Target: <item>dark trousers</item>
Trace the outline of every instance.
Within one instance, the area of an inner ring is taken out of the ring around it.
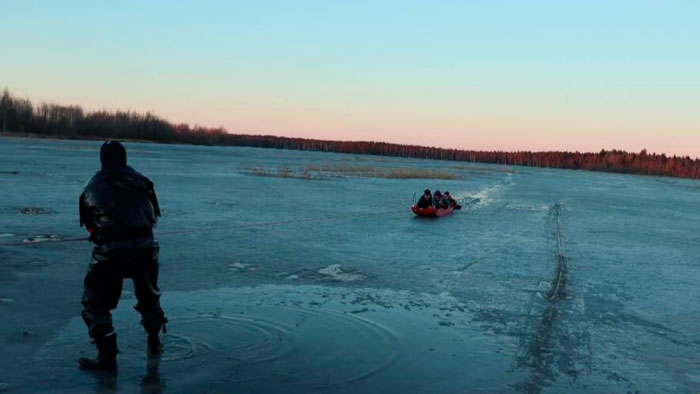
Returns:
[[[110,334],[113,330],[111,311],[117,307],[122,291],[123,279],[132,278],[138,303],[135,308],[142,316],[141,323],[149,334],[158,334],[166,320],[159,301],[161,293],[157,285],[158,275],[158,263],[159,245],[151,240],[143,240],[135,241],[122,241],[108,245],[97,246],[93,250],[91,262],[84,281],[84,290],[82,301],[84,308],[82,316],[88,328],[90,337],[95,338],[100,338]]]

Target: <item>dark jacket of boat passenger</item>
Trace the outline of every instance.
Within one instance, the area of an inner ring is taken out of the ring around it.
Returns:
[[[445,209],[449,206],[446,199],[445,198],[442,198],[438,199],[434,199],[434,205],[436,209]]]
[[[433,207],[433,201],[432,197],[427,199],[426,200],[425,196],[421,196],[416,205],[417,205],[418,208],[428,209],[427,208]]]

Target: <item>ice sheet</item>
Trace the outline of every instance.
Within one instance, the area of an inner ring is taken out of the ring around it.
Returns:
[[[161,281],[164,308],[171,322],[161,363],[148,363],[129,285],[115,316],[121,350],[116,379],[78,371],[75,360],[94,351],[79,317],[81,289],[91,247],[87,242],[52,242],[87,235],[77,225],[77,198],[84,183],[98,167],[99,142],[0,139],[0,243],[38,239],[47,241],[26,246],[0,247],[0,390],[13,392],[156,391],[179,392],[383,392],[584,393],[617,392],[663,393],[700,392],[700,312],[696,304],[700,297],[699,182],[689,180],[584,172],[293,151],[127,143],[130,164],[154,180],[164,213],[156,233],[161,245]],[[461,180],[402,180],[343,177],[313,180],[250,176],[246,168],[296,168],[308,164],[360,163],[367,166],[440,169],[460,174]],[[441,219],[414,218],[409,209],[413,194],[426,188],[446,190],[473,203]]]

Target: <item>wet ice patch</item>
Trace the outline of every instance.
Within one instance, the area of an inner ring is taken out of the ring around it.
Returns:
[[[700,374],[696,374],[686,373],[686,377],[691,381],[695,383],[700,383]]]
[[[322,275],[327,276],[334,280],[346,282],[356,281],[364,279],[364,276],[360,275],[360,274],[343,271],[340,264],[333,264],[326,267],[318,270],[317,272]]]
[[[485,341],[480,333],[463,325],[443,309],[443,301],[454,302],[448,294],[424,296],[378,289],[351,290],[313,286],[264,286],[252,288],[221,289],[191,292],[168,292],[162,301],[169,318],[168,333],[163,335],[165,354],[154,362],[146,357],[145,335],[135,312],[123,302],[114,312],[114,320],[119,337],[119,374],[114,376],[113,386],[124,392],[139,392],[139,378],[145,370],[156,382],[167,382],[168,392],[179,393],[201,391],[202,384],[217,381],[216,392],[283,392],[296,393],[319,392],[335,393],[356,392],[412,392],[414,388],[429,385],[441,392],[456,392],[466,386],[473,386],[486,376],[492,376],[495,383],[505,379],[510,359],[493,353],[494,342]],[[30,392],[79,392],[102,382],[97,375],[78,372],[73,361],[76,356],[94,356],[95,350],[88,338],[81,318],[76,316],[48,342],[41,347],[22,373],[22,378],[8,383],[26,388]],[[398,306],[413,299],[420,307],[407,310]],[[394,308],[387,304],[390,300],[398,302]],[[51,378],[35,379],[36,375]]]

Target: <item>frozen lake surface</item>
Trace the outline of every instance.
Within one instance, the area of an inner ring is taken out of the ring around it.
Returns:
[[[700,208],[700,182],[677,179],[297,151],[128,143],[129,163],[154,181],[164,211],[156,235],[160,243],[162,303],[170,322],[165,338],[166,352],[160,360],[148,360],[130,283],[113,318],[119,334],[119,372],[115,375],[79,371],[76,357],[95,354],[80,316],[80,299],[91,248],[88,242],[38,243],[0,248],[0,391],[15,392],[342,393],[700,393]],[[99,167],[99,142],[0,139],[0,243],[86,236],[78,226],[77,201],[83,185]],[[460,175],[460,180],[410,180],[333,176],[321,180],[254,176],[250,169],[297,169],[309,165],[436,169]],[[471,200],[461,211],[437,220],[414,218],[409,208],[413,194],[426,188],[448,190],[456,197]]]

